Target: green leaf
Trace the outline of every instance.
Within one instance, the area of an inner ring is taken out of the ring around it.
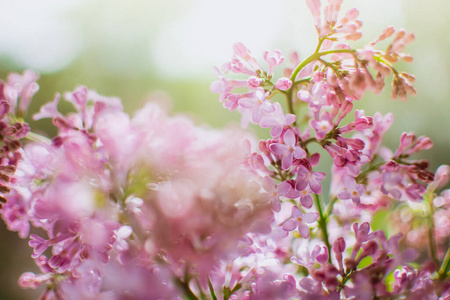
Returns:
[[[389,214],[390,212],[386,210],[381,210],[376,212],[373,216],[372,222],[371,224],[371,228],[373,231],[380,230],[384,231],[384,232],[388,237],[389,235]]]

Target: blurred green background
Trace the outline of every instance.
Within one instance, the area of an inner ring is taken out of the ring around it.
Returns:
[[[56,92],[72,91],[77,85],[85,85],[101,94],[121,97],[127,112],[131,113],[154,94],[163,94],[171,98],[173,111],[187,113],[196,119],[198,123],[221,127],[231,122],[239,122],[239,116],[222,108],[217,95],[210,93],[209,84],[216,79],[211,67],[221,64],[231,57],[233,42],[242,41],[261,61],[264,50],[281,49],[286,56],[294,49],[306,57],[316,46],[316,35],[311,16],[303,0],[187,0],[183,1],[169,0],[94,0],[0,0],[0,78],[5,78],[9,71],[21,72],[28,68],[41,72],[40,89],[31,106],[30,114],[36,112],[42,104],[52,99]],[[395,116],[394,126],[388,133],[386,144],[393,148],[397,146],[401,131],[411,131],[431,137],[435,143],[435,148],[422,154],[432,162],[432,169],[443,163],[449,164],[450,140],[447,135],[450,128],[449,74],[450,70],[450,27],[445,25],[450,16],[449,2],[444,0],[349,0],[344,2],[344,8],[358,7],[363,21],[363,38],[357,45],[361,46],[375,38],[388,25],[414,32],[417,40],[405,50],[415,57],[415,63],[399,67],[417,76],[417,96],[409,99],[408,103],[390,101],[389,89],[379,97],[369,93],[357,104],[370,115],[377,111],[384,113],[392,111]],[[22,272],[36,269],[30,257],[31,251],[26,240],[20,240],[15,233],[8,232],[0,221],[0,299],[36,299],[36,292],[19,290],[17,280]],[[31,126],[50,135],[55,134],[48,121],[29,122]]]

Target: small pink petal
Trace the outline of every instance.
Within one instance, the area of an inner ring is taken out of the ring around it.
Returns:
[[[296,143],[296,140],[294,131],[292,129],[288,129],[283,136],[283,140],[286,145],[292,147],[294,147]]]
[[[271,130],[271,136],[274,138],[276,138],[280,136],[283,130],[283,127],[281,126],[274,126]],[[264,128],[265,127],[261,125],[261,124],[260,122],[260,126]]]
[[[311,179],[309,183],[309,185],[312,191],[317,194],[321,194],[322,190],[322,186],[320,182],[315,180]]]
[[[290,231],[294,230],[297,226],[297,222],[295,220],[291,219],[289,220],[288,220],[283,224],[282,229],[286,231]]]
[[[337,195],[338,199],[343,200],[347,200],[351,198],[351,195],[349,191],[345,190],[341,192]]]
[[[276,191],[279,196],[283,196],[287,194],[291,189],[292,188],[290,184],[287,182],[282,182],[276,187]]]
[[[316,221],[318,219],[319,215],[317,212],[309,212],[303,215],[303,219],[305,222],[306,223],[312,223]]]
[[[294,150],[293,154],[295,158],[300,159],[306,157],[306,151],[299,147],[296,147]]]
[[[285,120],[285,125],[290,125],[296,121],[296,116],[292,114],[288,113],[287,115],[286,113]]]
[[[267,101],[263,101],[260,106],[261,106],[262,110],[267,113],[271,113],[275,111],[275,109],[273,105],[271,105],[273,104]]]
[[[243,107],[248,109],[252,108],[256,105],[257,101],[256,99],[250,98],[241,98],[239,101],[239,105]]]
[[[301,204],[306,208],[311,208],[313,203],[313,201],[311,195],[307,195],[300,198],[300,200]]]
[[[346,175],[345,177],[344,175],[343,183],[344,181],[344,186],[348,189],[355,189],[356,185],[356,183],[355,179],[350,176]]]
[[[253,122],[257,123],[257,124],[261,121],[263,114],[262,110],[258,109],[257,109],[255,110],[254,110],[252,114],[252,118]]]
[[[277,155],[284,155],[289,149],[289,147],[285,145],[277,143],[274,143],[269,146],[270,151],[274,154]]]
[[[312,172],[312,177],[317,180],[320,181],[321,181],[326,177],[326,173],[322,172],[314,172],[313,174]]]
[[[301,236],[306,239],[309,238],[310,234],[310,230],[309,228],[306,224],[300,223],[298,225],[298,230]]]
[[[294,153],[290,152],[286,154],[285,154],[282,159],[281,164],[282,162],[282,168],[286,170],[289,169],[292,164],[293,160],[293,154]]]
[[[294,206],[293,205],[291,214],[292,218],[296,218],[302,216],[303,216],[303,214],[300,209],[296,206]]]
[[[311,102],[311,95],[308,91],[302,90],[300,91],[299,91],[297,95],[299,99],[305,102]]]
[[[316,153],[312,154],[310,158],[310,162],[311,166],[315,166],[319,163],[320,159],[320,155],[319,153]]]
[[[295,189],[299,191],[303,191],[308,185],[308,181],[302,178],[298,180],[296,184]]]

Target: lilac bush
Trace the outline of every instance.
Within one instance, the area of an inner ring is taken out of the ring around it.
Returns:
[[[36,73],[11,74],[0,86],[1,161],[0,170],[1,215],[8,228],[29,241],[39,273],[26,272],[19,278],[19,285],[24,288],[43,288],[41,299],[396,299],[450,299],[449,265],[450,190],[445,189],[450,173],[450,168],[444,165],[432,172],[427,161],[414,159],[412,155],[432,147],[431,139],[411,133],[402,133],[397,150],[382,146],[383,137],[393,121],[393,114],[368,116],[361,110],[354,110],[353,105],[368,90],[378,94],[384,89],[387,78],[392,79],[391,98],[404,100],[415,93],[413,75],[400,71],[394,66],[397,61],[411,62],[413,58],[402,51],[414,38],[413,34],[387,27],[378,38],[358,50],[348,43],[361,38],[358,10],[352,9],[339,18],[342,0],[329,0],[322,10],[320,0],[307,0],[319,36],[315,52],[301,60],[298,54],[292,54],[280,77],[275,77],[285,59],[280,50],[266,51],[259,60],[240,42],[233,46],[233,59],[214,69],[219,79],[210,86],[225,108],[242,113],[242,125],[255,124],[270,131],[270,139],[257,141],[247,131],[236,128],[217,130],[197,126],[185,116],[171,116],[159,104],[148,103],[131,116],[124,114],[120,99],[102,96],[83,86],[65,94],[63,99],[72,104],[73,111],[64,115],[58,110],[59,94],[32,116],[35,120],[50,118],[58,130],[58,135],[50,139],[32,132],[23,119],[32,97],[38,90]],[[332,165],[324,168],[322,156],[331,156]],[[381,40],[389,44],[384,51],[377,48]]]

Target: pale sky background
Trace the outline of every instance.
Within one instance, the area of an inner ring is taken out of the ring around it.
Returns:
[[[96,1],[76,0],[1,0],[0,5],[0,25],[3,29],[0,33],[0,55],[6,55],[23,68],[30,68],[44,73],[58,71],[66,67],[81,53],[92,47],[105,48],[103,61],[112,71],[127,72],[127,66],[137,60],[142,68],[156,66],[159,74],[171,78],[190,76],[204,76],[210,73],[211,66],[223,61],[230,56],[232,44],[237,41],[243,42],[256,54],[268,49],[280,48],[288,50],[295,49],[305,52],[314,48],[316,37],[311,17],[304,2],[300,0],[165,0],[144,1],[140,0],[100,0]],[[367,36],[372,36],[391,24],[400,27],[404,27],[403,2],[398,0],[352,0],[344,2],[344,7],[350,8],[357,4],[366,25],[365,29]]]

